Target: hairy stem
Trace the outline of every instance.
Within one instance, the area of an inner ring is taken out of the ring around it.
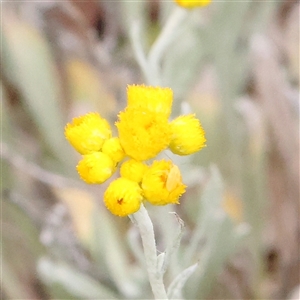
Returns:
[[[132,221],[138,226],[142,240],[143,247],[146,263],[149,280],[155,299],[168,299],[167,295],[163,281],[163,277],[162,273],[157,271],[157,252],[154,233],[153,225],[147,211],[143,205],[142,205],[139,211],[130,216]]]

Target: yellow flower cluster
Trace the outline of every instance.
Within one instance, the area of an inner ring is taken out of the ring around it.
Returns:
[[[176,3],[180,6],[186,8],[194,8],[196,7],[205,6],[211,3],[211,0],[175,0]]]
[[[116,165],[126,156],[120,143],[119,138],[115,137],[112,137],[112,132],[109,123],[97,113],[88,113],[86,115],[73,119],[72,123],[68,123],[65,128],[65,137],[75,149],[82,155],[82,159],[77,166],[77,170],[82,180],[91,184],[101,184],[111,177],[116,169]]]
[[[120,163],[120,178],[110,183],[104,195],[104,202],[107,208],[114,214],[120,216],[126,216],[139,210],[142,201],[147,201],[154,205],[178,204],[180,196],[184,193],[186,187],[183,183],[179,168],[170,161],[163,160],[155,161],[149,165],[145,161],[154,158],[162,151],[168,148],[174,153],[180,155],[188,155],[196,152],[205,146],[205,134],[199,120],[192,114],[178,117],[170,122],[169,120],[173,98],[173,91],[168,88],[152,87],[141,85],[130,85],[127,89],[128,104],[126,108],[118,114],[118,120],[115,124],[118,130],[118,137],[112,137],[112,132],[109,123],[97,113],[90,113],[84,116],[73,119],[72,123],[67,124],[65,128],[65,135],[70,144],[83,156],[77,166],[77,170],[82,180],[90,184],[101,183],[110,178]]]

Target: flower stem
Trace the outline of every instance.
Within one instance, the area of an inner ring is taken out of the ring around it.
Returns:
[[[161,32],[151,48],[149,53],[148,58],[149,67],[151,67],[153,80],[158,82],[154,82],[154,84],[160,84],[161,78],[160,70],[160,66],[161,60],[167,49],[170,44],[172,43],[178,32],[178,28],[184,20],[188,15],[188,11],[179,7],[175,7],[173,11],[169,17]]]
[[[168,299],[167,295],[163,281],[163,274],[157,270],[157,252],[154,233],[153,225],[147,211],[142,204],[139,211],[130,216],[133,223],[134,223],[138,226],[142,240],[143,247],[146,263],[149,280],[155,299]]]
[[[133,22],[131,28],[130,33],[130,37],[132,45],[135,55],[137,61],[145,77],[148,84],[151,82],[151,73],[149,73],[148,61],[147,60],[144,51],[142,47],[141,38],[141,27],[140,23],[136,21],[137,22]]]

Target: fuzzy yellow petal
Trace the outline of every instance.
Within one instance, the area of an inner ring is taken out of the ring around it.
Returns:
[[[182,183],[182,179],[179,168],[170,161],[162,160],[160,161],[154,161],[153,163],[143,177],[142,183],[142,187],[145,199],[149,201],[149,202],[154,205],[179,204],[179,198],[185,191],[186,186]]]
[[[127,107],[126,109],[119,114],[119,120],[116,124],[118,129],[120,142],[126,154],[137,161],[147,160],[156,156],[160,152],[168,147],[171,137],[170,127],[167,119],[164,115],[156,113],[140,108]]]
[[[101,152],[92,152],[94,153],[84,155],[82,159],[77,166],[77,170],[82,180],[90,184],[100,184],[104,182],[111,177],[115,170],[115,163],[108,155]]]
[[[211,3],[211,0],[175,0],[176,3],[180,6],[186,8],[194,8],[196,7],[205,6]]]
[[[171,141],[169,147],[172,152],[179,155],[187,155],[192,154],[196,152],[205,147],[206,140],[205,136],[205,132],[202,127],[200,121],[196,118],[194,114],[189,114],[191,115],[186,115],[180,116],[173,120],[170,124],[172,135]]]
[[[97,113],[90,113],[83,116],[72,119],[72,123],[68,123],[65,128],[65,137],[76,150],[81,154],[86,154],[91,153],[95,151],[100,151],[105,140],[111,137],[111,129],[109,123]]]
[[[139,161],[137,161],[133,159],[129,159],[121,165],[120,170],[120,175],[125,178],[129,179],[138,183],[140,183],[144,174],[147,171],[148,167],[147,165]]]
[[[150,86],[140,85],[130,85],[127,87],[128,107],[138,107],[143,108],[150,111],[162,114],[168,118],[171,113],[171,108],[173,100],[173,91],[169,88],[154,87]]]
[[[120,143],[120,142],[119,138],[115,137],[111,138],[106,140],[105,141],[102,148],[102,152],[110,156],[114,161],[116,163],[120,162],[125,156],[125,153]]]
[[[104,194],[104,201],[105,205],[110,212],[115,215],[122,217],[127,215],[132,214],[139,210],[142,200],[143,200],[142,191],[138,183],[132,181],[126,178],[121,177],[112,182],[107,189]]]

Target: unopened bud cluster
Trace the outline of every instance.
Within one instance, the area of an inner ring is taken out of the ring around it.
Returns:
[[[91,184],[101,184],[111,177],[116,170],[120,167],[120,178],[111,182],[104,194],[104,202],[107,208],[114,214],[120,216],[125,216],[138,211],[143,201],[147,201],[154,205],[164,205],[172,203],[179,203],[179,198],[185,191],[186,186],[182,183],[182,178],[179,168],[169,160],[154,161],[151,165],[147,164],[147,160],[154,158],[162,151],[168,148],[174,153],[180,155],[187,155],[195,153],[205,146],[205,133],[199,121],[194,114],[180,116],[169,122],[174,94],[170,88],[164,88],[139,85],[130,85],[127,89],[128,104],[126,108],[119,113],[116,125],[118,132],[118,136],[113,138],[111,128],[108,122],[97,113],[90,113],[72,120],[65,128],[65,135],[70,144],[83,156],[77,166],[77,170],[82,180]]]

